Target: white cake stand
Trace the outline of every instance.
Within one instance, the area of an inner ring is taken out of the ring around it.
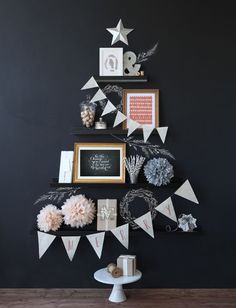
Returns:
[[[95,272],[94,275],[95,280],[105,284],[112,284],[113,288],[109,298],[109,301],[116,303],[124,302],[126,300],[126,296],[123,289],[123,284],[125,284],[132,283],[137,281],[141,278],[142,274],[139,270],[136,270],[135,275],[131,276],[122,276],[118,278],[113,278],[111,274],[109,272],[108,273],[106,267]]]

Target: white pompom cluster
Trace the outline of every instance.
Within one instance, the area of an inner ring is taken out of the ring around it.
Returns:
[[[80,194],[80,195],[73,196],[66,200],[66,201],[62,207],[62,213],[64,216],[64,223],[73,227],[79,228],[92,223],[93,219],[94,219],[96,210],[93,202],[91,199],[87,199],[84,195]]]
[[[41,209],[39,214],[37,216],[37,223],[39,230],[46,232],[53,231],[57,231],[60,227],[63,221],[61,210],[60,210],[55,206],[51,204],[49,204]]]

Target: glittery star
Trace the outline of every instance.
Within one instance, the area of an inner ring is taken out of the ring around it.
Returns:
[[[128,45],[128,42],[127,35],[135,29],[132,29],[124,28],[123,24],[121,19],[120,19],[116,27],[117,28],[107,28],[107,32],[108,30],[113,36],[111,45],[115,44],[116,42],[121,41],[126,44]]]

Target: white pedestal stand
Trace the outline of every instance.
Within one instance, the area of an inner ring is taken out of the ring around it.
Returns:
[[[113,284],[113,288],[109,298],[109,301],[116,303],[120,303],[125,301],[126,300],[126,296],[123,289],[123,284],[126,284],[134,282],[140,279],[142,275],[142,273],[138,270],[137,269],[135,275],[131,276],[122,276],[118,278],[113,278],[110,273],[108,273],[106,267],[95,272],[94,275],[95,280],[107,284]]]

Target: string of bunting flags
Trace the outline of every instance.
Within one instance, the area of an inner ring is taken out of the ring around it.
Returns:
[[[117,126],[126,120],[127,120],[127,124],[128,130],[127,137],[131,135],[137,128],[142,128],[143,130],[143,136],[144,142],[146,142],[150,136],[154,129],[156,129],[159,135],[162,142],[165,143],[166,135],[167,135],[168,127],[155,127],[151,125],[142,125],[136,121],[133,120],[126,115],[119,111],[106,96],[100,88],[97,82],[93,76],[85,83],[85,85],[80,89],[82,90],[86,90],[94,88],[99,88],[95,94],[90,101],[91,102],[96,102],[102,100],[107,100],[106,106],[105,107],[101,116],[104,116],[112,112],[117,111],[115,119],[113,124],[113,128]]]
[[[175,195],[186,199],[194,203],[199,204],[198,200],[188,179],[173,193],[173,194],[157,206],[156,205],[155,210],[170,219],[177,223],[177,219],[175,211],[172,200],[172,196]],[[72,261],[74,257],[76,251],[81,238],[81,236],[58,236],[61,238],[70,261]],[[90,243],[99,259],[101,258],[105,236],[105,232],[109,231],[105,231],[103,232],[97,232],[93,234],[85,235]],[[110,230],[109,230],[126,249],[130,248],[129,247],[129,223],[127,223]],[[42,257],[53,242],[57,236],[54,235],[38,231],[38,239],[39,259]],[[148,234],[154,239],[154,233],[151,214],[149,210],[147,213],[135,219],[134,222]]]

